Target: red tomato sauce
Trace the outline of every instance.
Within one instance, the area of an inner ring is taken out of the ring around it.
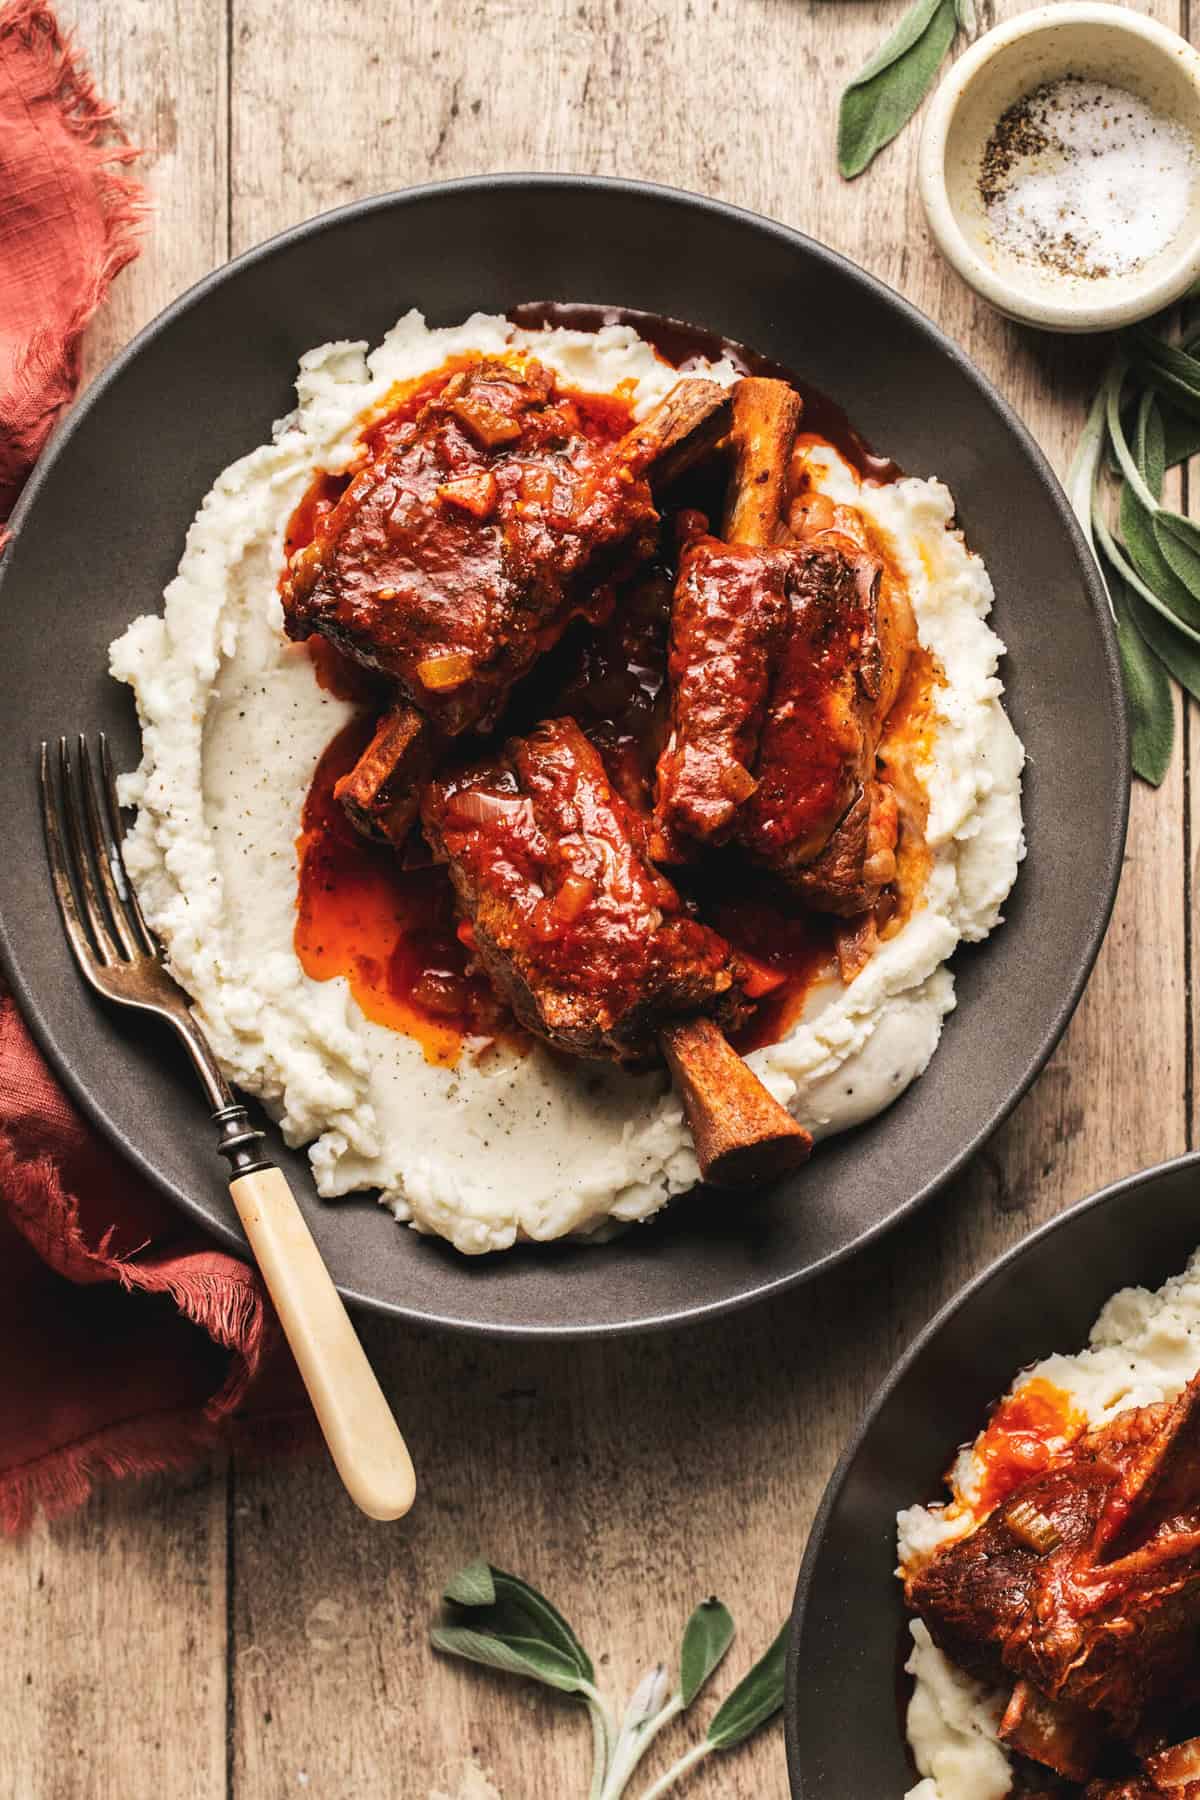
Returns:
[[[983,1468],[979,1506],[990,1510],[1021,1485],[1044,1470],[1085,1428],[1086,1418],[1066,1391],[1038,1376],[999,1403],[973,1452]]]
[[[365,712],[342,728],[321,757],[305,804],[298,843],[299,893],[294,945],[304,971],[318,981],[342,974],[367,1018],[418,1039],[429,1062],[454,1065],[468,1039],[517,1038],[519,1030],[483,975],[467,973],[468,952],[459,938],[450,884],[444,869],[431,864],[409,868],[391,847],[371,844],[354,830],[333,795],[334,783],[352,767],[371,736],[372,716]]]

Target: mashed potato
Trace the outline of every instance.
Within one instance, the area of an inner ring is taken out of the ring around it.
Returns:
[[[398,382],[431,371],[455,354],[528,346],[577,390],[630,393],[641,416],[678,377],[630,327],[529,333],[485,314],[440,331],[410,312],[372,353],[361,342],[327,344],[301,359],[297,410],[277,426],[273,440],[224,471],[201,506],[161,614],[139,618],[111,648],[111,672],[136,692],[144,756],[122,793],[139,810],[126,855],[144,907],[230,1078],[265,1101],[290,1144],[308,1143],[318,1191],[327,1198],[376,1187],[399,1218],[472,1254],[649,1217],[698,1177],[681,1106],[665,1079],[584,1065],[569,1071],[541,1050],[435,1067],[416,1041],[365,1018],[341,977],[318,983],[304,973],[293,947],[300,810],[321,753],[352,710],[318,686],[308,658],[286,643],[276,589],[286,522],[316,471],[341,469],[353,458],[358,420]],[[917,773],[928,796],[929,874],[914,912],[850,985],[825,983],[788,1037],[749,1059],[763,1081],[818,1137],[856,1124],[886,1107],[928,1064],[955,996],[947,961],[961,939],[980,940],[997,924],[1024,850],[1020,806],[1021,747],[1001,707],[997,664],[1004,647],[986,623],[993,592],[985,569],[953,528],[953,500],[935,480],[865,487],[834,452],[813,452],[815,485],[858,508],[886,539],[907,584],[921,640],[943,668],[934,739]],[[725,361],[706,372],[727,384],[737,372]]]
[[[1054,1355],[1022,1371],[1008,1392],[1015,1393],[1034,1379],[1049,1383],[1071,1397],[1080,1431],[1104,1425],[1125,1409],[1175,1400],[1200,1368],[1200,1251],[1196,1251],[1185,1270],[1154,1292],[1141,1287],[1121,1290],[1106,1303],[1091,1332],[1088,1347],[1074,1355]],[[910,1626],[915,1646],[906,1667],[916,1680],[907,1720],[908,1738],[923,1780],[905,1800],[991,1800],[1009,1793],[1012,1771],[995,1735],[1006,1697],[992,1693],[950,1663],[935,1645],[919,1619]],[[987,1514],[979,1503],[983,1470],[973,1444],[962,1449],[948,1477],[953,1498],[946,1506],[914,1506],[898,1514],[898,1542],[901,1571],[917,1568],[942,1544],[969,1535]]]

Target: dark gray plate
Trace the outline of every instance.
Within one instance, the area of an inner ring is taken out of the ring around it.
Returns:
[[[16,514],[0,599],[0,707],[7,739],[0,777],[7,854],[0,861],[0,916],[9,975],[39,1041],[81,1106],[162,1189],[228,1241],[239,1241],[199,1097],[174,1046],[92,1001],[70,965],[48,888],[35,803],[34,752],[43,734],[106,728],[124,766],[137,760],[131,699],[106,676],[106,645],[134,614],[158,606],[197,504],[221,468],[268,436],[272,421],[289,410],[298,355],[333,336],[375,338],[411,304],[439,324],[535,298],[603,302],[686,318],[786,363],[837,399],[869,439],[915,472],[936,472],[952,485],[970,540],[986,557],[997,588],[996,626],[1009,645],[1008,707],[1031,755],[1025,800],[1031,849],[1002,929],[983,950],[958,957],[959,1004],[929,1071],[899,1104],[866,1128],[823,1148],[808,1170],[759,1200],[691,1200],[604,1250],[569,1245],[471,1261],[397,1228],[371,1200],[320,1205],[302,1155],[279,1153],[346,1297],[409,1317],[487,1332],[588,1334],[661,1324],[743,1303],[815,1272],[893,1223],[948,1178],[1006,1115],[1044,1063],[1075,1006],[1107,923],[1121,860],[1128,799],[1126,730],[1114,640],[1094,572],[1052,472],[1016,418],[947,339],[890,291],[817,244],[746,213],[672,191],[624,183],[538,176],[485,179],[427,187],[349,207],[285,234],[214,274],[161,315],[98,381],[59,433]]]
[[[1200,1154],[1193,1154],[1123,1180],[1061,1214],[978,1277],[929,1324],[879,1391],[829,1483],[808,1543],[794,1602],[785,1705],[789,1772],[796,1800],[898,1800],[917,1779],[907,1759],[897,1681],[904,1617],[900,1585],[894,1578],[896,1512],[903,1506],[940,1497],[939,1480],[957,1445],[975,1437],[992,1405],[1022,1367],[1057,1350],[1067,1354],[1081,1347],[1107,1298],[1129,1284],[1156,1287],[1183,1266],[1200,1239]]]

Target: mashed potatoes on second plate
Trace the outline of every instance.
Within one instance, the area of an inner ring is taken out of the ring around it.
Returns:
[[[111,649],[111,671],[137,694],[144,758],[122,793],[139,810],[126,853],[143,905],[230,1078],[265,1101],[290,1144],[308,1143],[318,1191],[328,1198],[376,1186],[397,1216],[471,1254],[647,1218],[698,1177],[681,1105],[664,1078],[587,1065],[569,1069],[542,1049],[432,1065],[416,1041],[364,1017],[342,977],[319,983],[306,975],[295,953],[296,843],[304,800],[320,755],[353,709],[318,686],[309,657],[285,640],[276,586],[287,520],[316,472],[342,469],[354,458],[359,422],[397,383],[439,368],[450,356],[527,347],[574,389],[631,394],[639,417],[672,387],[678,376],[630,326],[529,332],[486,314],[437,331],[409,312],[371,353],[363,343],[329,343],[301,359],[297,410],[277,426],[273,440],[225,470],[201,506],[161,614],[137,619]],[[856,1124],[885,1108],[926,1068],[955,997],[947,961],[960,941],[982,939],[997,923],[1024,851],[1020,803],[1021,746],[1000,705],[1002,644],[986,623],[993,592],[986,571],[953,527],[953,499],[936,480],[864,485],[834,451],[810,453],[814,486],[859,509],[884,540],[907,585],[920,639],[945,676],[936,693],[936,728],[917,773],[928,800],[926,889],[910,916],[849,985],[824,983],[787,1037],[750,1057],[759,1078],[818,1137]],[[730,384],[737,371],[724,361],[701,371]]]

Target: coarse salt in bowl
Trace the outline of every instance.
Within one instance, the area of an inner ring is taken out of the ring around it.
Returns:
[[[1016,320],[1059,331],[1098,331],[1137,321],[1172,303],[1200,276],[1200,56],[1177,34],[1124,6],[1066,1],[1029,12],[987,34],[960,58],[934,97],[922,135],[918,176],[928,222],[939,247],[963,279],[1000,311]]]

